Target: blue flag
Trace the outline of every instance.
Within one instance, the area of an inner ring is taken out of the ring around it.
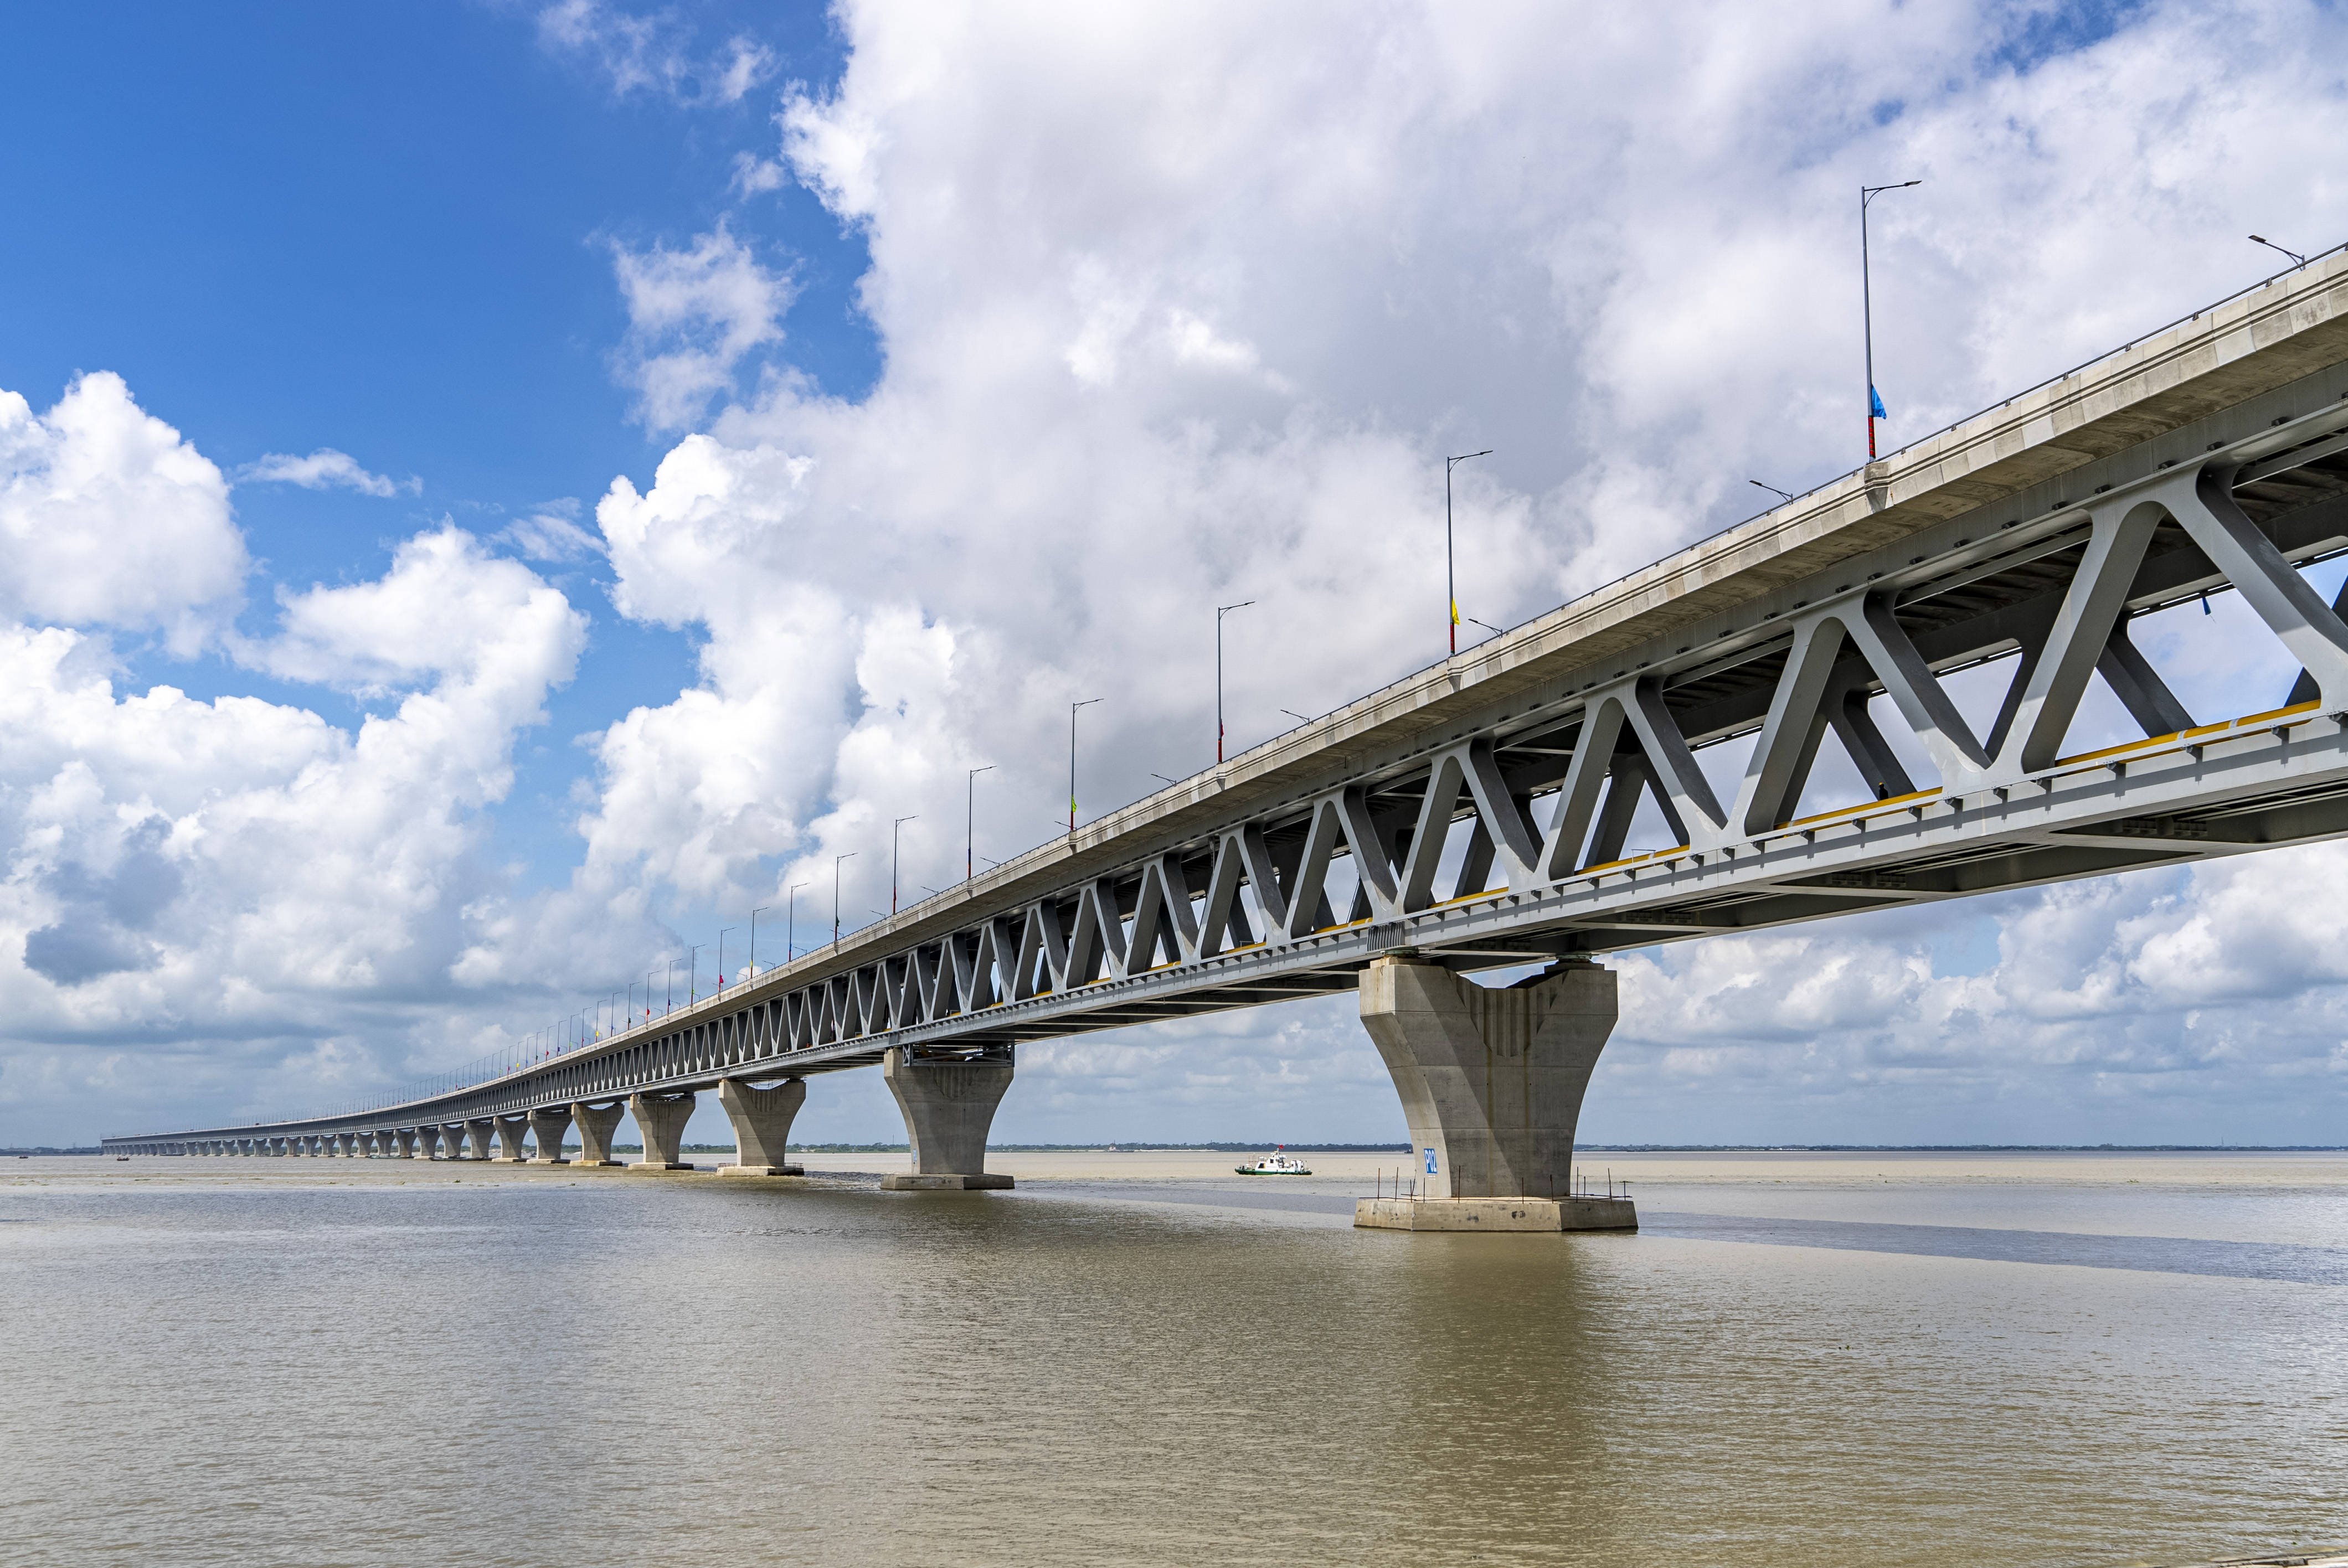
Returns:
[[[1870,414],[1872,418],[1886,419],[1888,415],[1879,392],[1870,385]]]

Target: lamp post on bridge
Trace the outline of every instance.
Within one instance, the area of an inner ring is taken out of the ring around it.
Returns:
[[[759,907],[750,911],[750,938],[749,956],[746,962],[746,978],[755,979],[756,974],[755,958],[756,928],[757,915],[767,910],[771,907]]]
[[[1105,699],[1090,699],[1071,703],[1069,761],[1070,783],[1070,803],[1067,835],[1072,839],[1076,825],[1077,810],[1076,785],[1076,715],[1081,707],[1100,702]]]
[[[898,912],[899,901],[899,836],[901,826],[904,823],[919,819],[917,815],[892,820],[891,844],[892,849],[891,879],[891,917]]]
[[[795,938],[795,893],[809,884],[802,883],[790,886],[787,895],[787,964],[796,959]]]
[[[993,764],[977,768],[966,770],[966,855],[965,883],[971,881],[974,874],[974,780],[979,772],[993,771]]]
[[[726,986],[724,972],[723,946],[723,937],[737,927],[722,928],[718,936],[717,943],[719,968],[717,975],[717,993],[721,995]]]
[[[697,1002],[697,956],[699,945],[691,945],[688,949],[689,982],[688,1007]]]
[[[1447,587],[1448,606],[1447,630],[1450,655],[1457,655],[1457,630],[1460,619],[1457,600],[1454,547],[1452,472],[1457,463],[1489,455],[1493,448],[1474,453],[1446,457],[1446,532]]]
[[[1216,707],[1217,727],[1216,758],[1219,767],[1224,761],[1225,733],[1223,698],[1223,656],[1222,622],[1224,616],[1239,609],[1251,606],[1256,601],[1242,601],[1236,604],[1218,607],[1216,612]]]
[[[2295,265],[2303,266],[2306,262],[2306,257],[2280,245],[2264,237],[2253,234],[2247,237],[2250,241],[2278,251],[2291,259]]]
[[[1920,179],[1880,186],[1861,186],[1862,292],[1863,332],[1868,403],[1868,456],[1871,462],[1877,456],[1875,423],[1878,418],[1886,417],[1873,378],[1871,338],[1871,282],[1867,225],[1868,209],[1875,196],[1885,191],[1914,187],[1923,182]]]
[[[854,857],[860,852],[849,852],[835,857],[835,912],[832,944],[836,949],[839,940],[841,930],[840,909],[840,867],[845,859]]]

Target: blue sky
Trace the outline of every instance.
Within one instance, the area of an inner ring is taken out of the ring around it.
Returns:
[[[263,5],[29,8],[12,21],[12,49],[45,68],[18,75],[0,104],[0,131],[14,147],[51,152],[1,162],[0,296],[21,302],[0,334],[0,384],[46,404],[81,370],[113,369],[224,467],[275,452],[346,449],[372,470],[422,483],[393,498],[258,485],[239,491],[236,515],[262,564],[244,620],[256,631],[271,619],[270,586],[356,580],[381,573],[397,539],[441,516],[484,533],[552,500],[592,501],[616,471],[646,471],[668,446],[628,418],[629,393],[608,372],[628,315],[613,287],[610,243],[683,240],[716,220],[736,152],[764,137],[771,98],[685,105],[662,90],[620,90],[593,60],[541,47],[530,7],[427,3],[396,6],[311,8]],[[577,681],[557,693],[500,820],[501,835],[541,877],[560,877],[576,855],[559,825],[586,759],[563,740],[637,702],[663,701],[693,678],[689,637],[611,615],[592,561],[565,575],[572,600],[596,622]],[[853,300],[864,249],[801,189],[736,215],[736,230],[789,271],[799,292],[776,359],[845,396],[868,390],[878,370],[876,341]],[[844,53],[822,6],[703,6],[664,26],[662,43],[698,56],[748,28],[776,55],[775,75],[819,86],[837,78]],[[334,694],[268,681],[224,661],[140,660],[134,678],[168,681],[201,698],[234,692],[334,705]]]
[[[1111,691],[1087,718],[1087,816],[1212,754],[1211,605],[1257,599],[1230,628],[1232,743],[1247,745],[1439,654],[1442,454],[1497,447],[1460,477],[1461,591],[1468,615],[1509,626],[1756,509],[1748,477],[1799,487],[1856,462],[1861,390],[1850,192],[1860,180],[1926,179],[1877,209],[1877,374],[1904,441],[2266,274],[2250,229],[2312,251],[2348,231],[2336,8],[2293,3],[2098,6],[1851,1],[1776,19],[1726,5],[1655,21],[1540,6],[668,5],[552,4],[46,9],[13,19],[18,72],[0,107],[0,391],[24,404],[0,513],[14,582],[0,634],[17,745],[0,769],[0,1142],[193,1116],[254,1116],[372,1093],[495,1049],[790,897],[826,924],[834,856],[851,927],[887,903],[888,824],[904,816],[908,891],[957,873],[964,769],[981,765],[979,852],[1025,848],[1062,809],[1066,702]],[[2201,874],[2142,877],[1636,956],[1585,1132],[1621,1141],[2294,1139],[2336,1110],[2348,1065],[2328,944],[2265,941],[2256,910],[2329,885],[2320,850]],[[1385,1138],[1398,1125],[1391,1091],[1348,1010],[1332,1002],[1032,1048],[1000,1131],[1016,1138]],[[896,1135],[875,1076],[825,1084],[801,1125],[810,1138]],[[2272,674],[2220,622],[2175,627],[2167,658],[2255,682]],[[1780,972],[1829,977],[1724,1022],[1717,1002]],[[2188,935],[2227,955],[2198,994],[2159,967]]]

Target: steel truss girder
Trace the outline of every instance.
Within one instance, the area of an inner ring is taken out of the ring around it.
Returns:
[[[2335,366],[1585,664],[1414,744],[1339,756],[1322,787],[1010,907],[975,908],[959,927],[891,948],[860,943],[827,973],[761,985],[587,1050],[426,1103],[288,1126],[304,1133],[463,1122],[545,1105],[870,1064],[891,1045],[952,1051],[1340,989],[1376,954],[1409,948],[1470,969],[1738,930],[2348,834],[2348,628],[2292,563],[2348,544],[2348,409]],[[2300,711],[2197,732],[2126,630],[2131,610],[2221,587],[2233,589],[2302,667]],[[2086,760],[2057,755],[2092,678],[2099,672],[2148,733],[2145,743]],[[1789,824],[1824,734],[1832,731],[1886,799]],[[1941,683],[1945,672],[2016,653],[2008,696],[1987,733],[1976,734]],[[1869,698],[1879,692],[1934,764],[1939,786],[1919,793],[1876,725]],[[1653,799],[1681,846],[1622,863],[1622,832],[1641,798]],[[1748,733],[1753,748],[1729,802],[1719,801],[1696,755],[1699,746]],[[1937,608],[2034,571],[2044,588],[1933,622]],[[1339,864],[1352,886],[1344,919],[1331,906]]]

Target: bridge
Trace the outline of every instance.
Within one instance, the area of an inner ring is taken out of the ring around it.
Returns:
[[[2302,569],[2348,548],[2348,249],[2320,257],[1182,782],[717,998],[465,1088],[352,1115],[107,1139],[123,1153],[458,1155],[557,1161],[574,1125],[587,1163],[605,1164],[623,1107],[642,1132],[644,1168],[672,1169],[695,1095],[715,1091],[736,1124],[740,1173],[782,1173],[790,1118],[821,1073],[880,1064],[909,1126],[908,1188],[1009,1185],[983,1169],[985,1136],[1022,1041],[1353,989],[1400,1092],[1423,1173],[1409,1202],[1365,1204],[1364,1222],[1427,1228],[1564,1228],[1629,1224],[1628,1206],[1573,1194],[1567,1178],[1582,1092],[1617,1012],[1605,952],[2309,842],[2348,834],[2348,625]],[[2133,619],[2234,592],[2302,671],[2289,689],[2240,692],[2223,713],[2189,712],[2129,635]],[[2144,733],[2119,745],[2065,749],[2083,702],[2099,680]],[[1843,802],[1804,800],[1829,733],[1862,782]],[[1969,718],[1949,678],[1987,665],[2003,701]],[[1669,846],[1627,854],[1632,820],[1646,802],[1668,826]],[[1508,988],[1475,984],[1477,970],[1540,968]]]

